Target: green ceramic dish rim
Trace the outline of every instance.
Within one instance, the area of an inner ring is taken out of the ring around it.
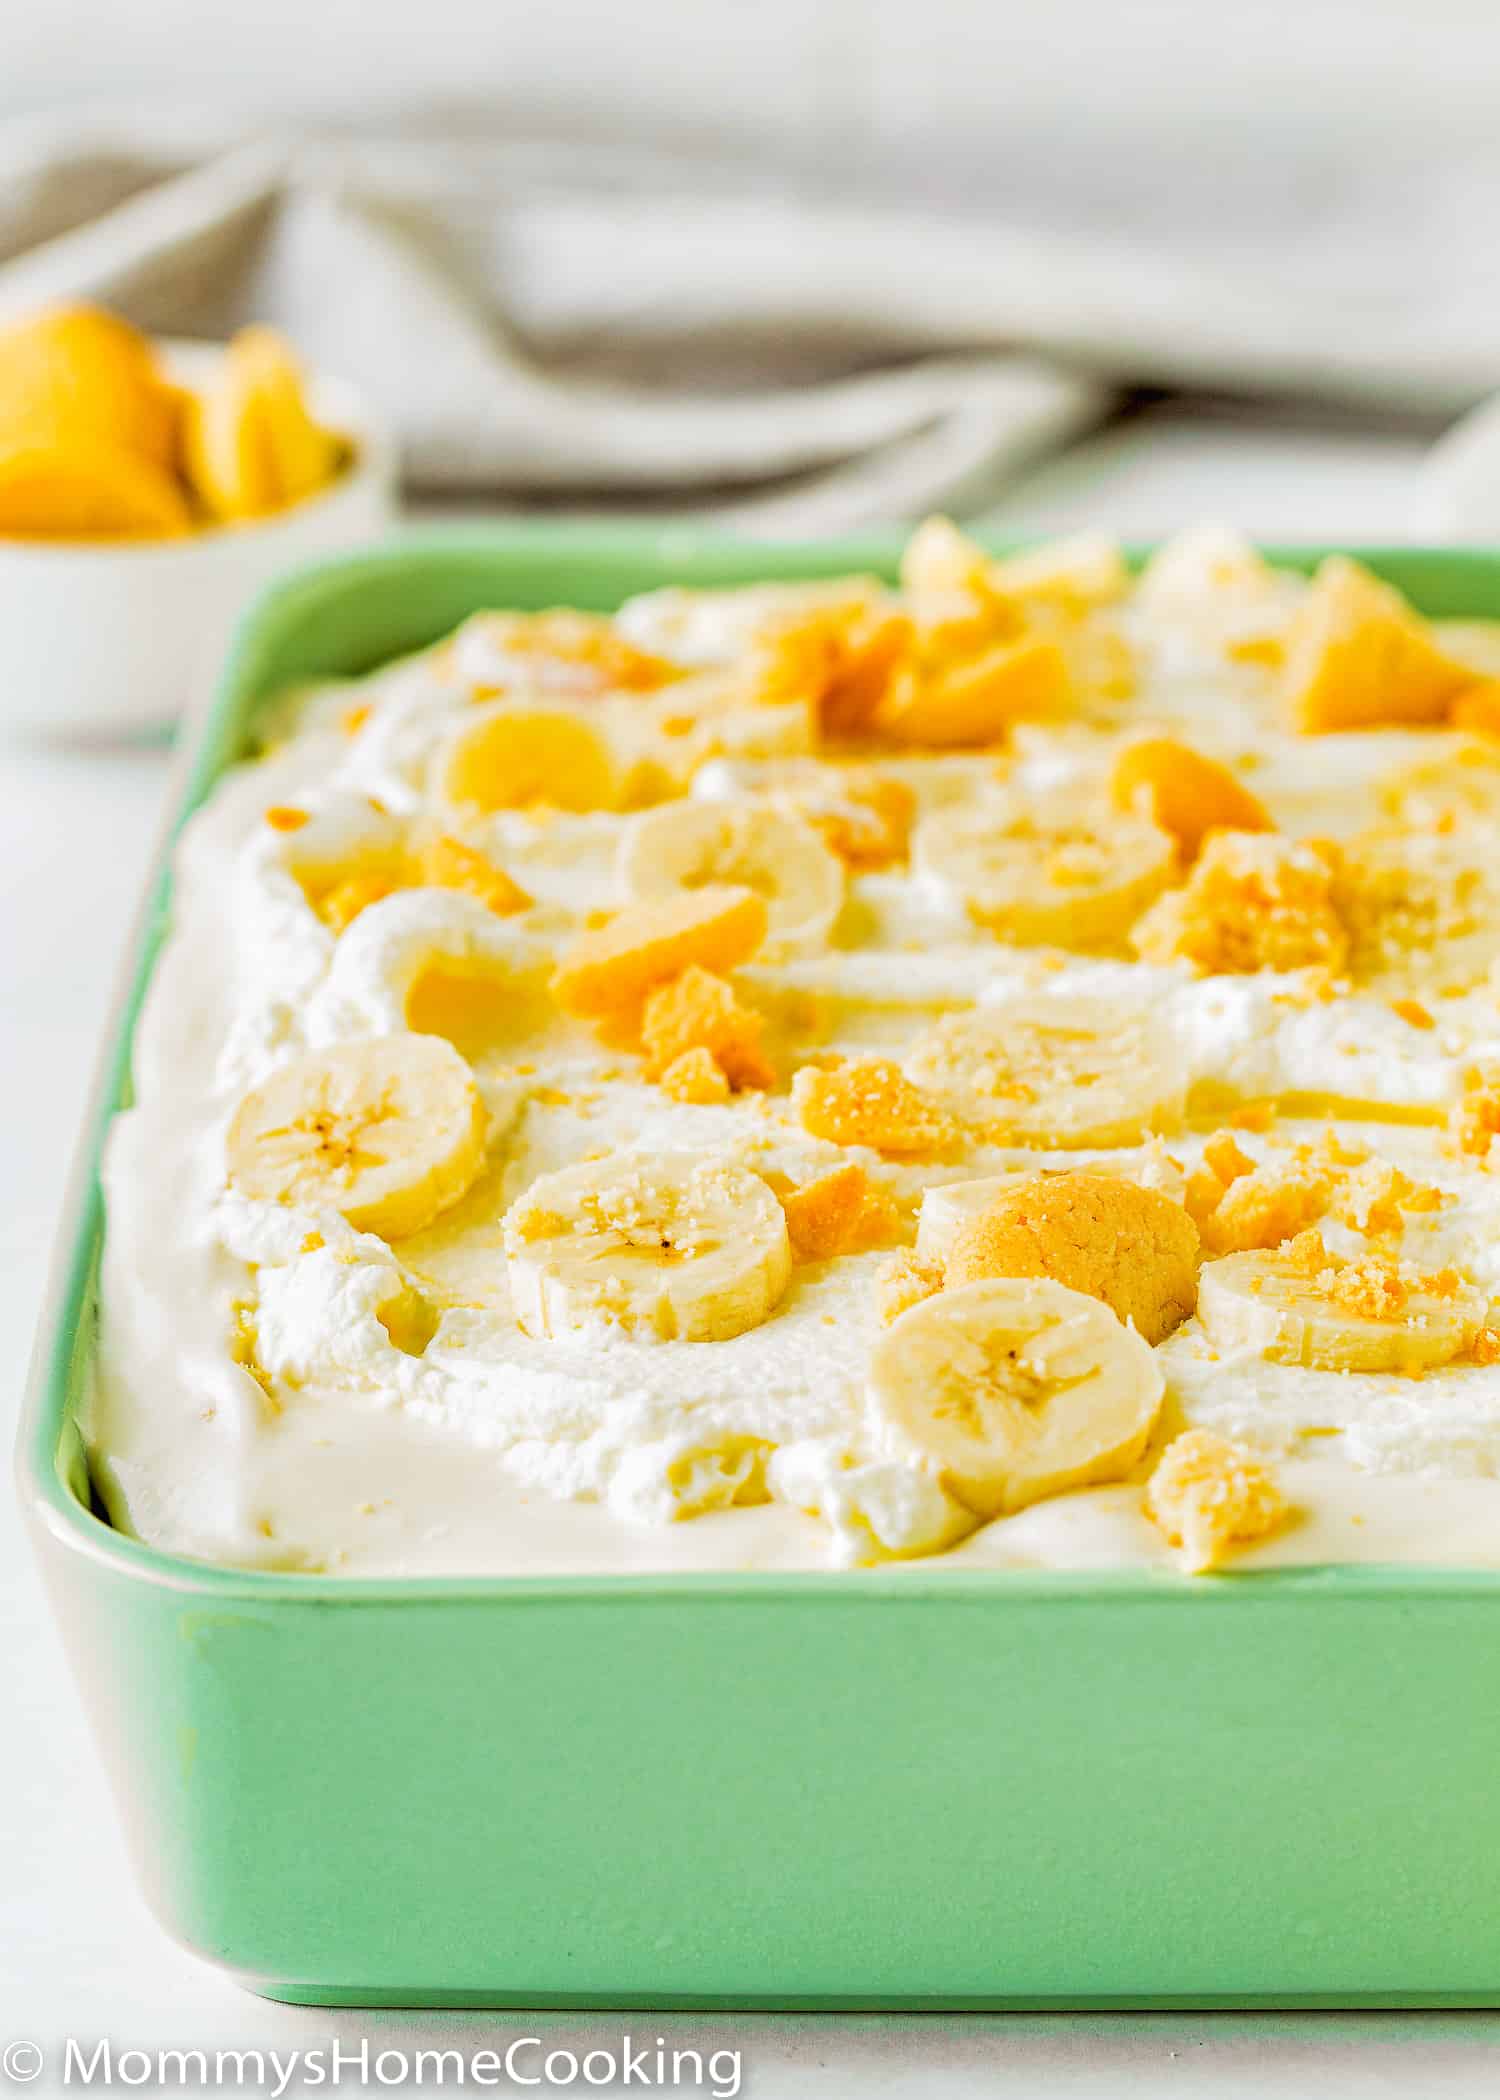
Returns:
[[[112,1528],[81,1498],[88,1467],[71,1403],[77,1355],[94,1345],[89,1305],[104,1222],[98,1166],[108,1123],[127,1091],[134,1030],[169,918],[171,850],[179,832],[238,754],[246,713],[284,627],[355,584],[376,584],[434,556],[474,567],[554,551],[560,559],[658,563],[699,581],[752,581],[768,575],[892,570],[901,541],[895,534],[787,544],[728,538],[677,526],[654,531],[573,525],[432,528],[407,532],[376,549],[305,564],[260,592],[241,618],[210,707],[189,727],[166,830],[154,857],[145,902],[128,944],[121,985],[62,1210],[59,1238],[21,1413],[16,1457],[19,1490],[29,1515],[71,1550],[134,1581],[222,1601],[327,1606],[548,1601],[579,1604],[708,1601],[927,1598],[996,1608],[1009,1597],[1083,1604],[1109,1598],[1191,1609],[1232,1609],[1236,1598],[1432,1599],[1500,1595],[1500,1568],[1339,1562],[1188,1578],[1169,1570],[964,1570],[914,1566],[846,1571],[669,1573],[622,1575],[347,1577],[237,1569],[160,1551]],[[1399,580],[1438,617],[1479,617],[1462,585],[1488,580],[1500,616],[1500,549],[1272,544],[1263,550],[1276,565],[1307,571],[1329,552],[1342,551]],[[984,543],[1001,553],[1029,541],[980,533]],[[1145,543],[1126,550],[1136,566],[1152,551]]]

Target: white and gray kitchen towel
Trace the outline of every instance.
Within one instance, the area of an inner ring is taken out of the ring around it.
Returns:
[[[0,321],[57,297],[98,297],[161,334],[220,338],[253,317],[280,324],[311,361],[365,388],[397,428],[409,487],[426,495],[577,508],[654,507],[755,531],[820,533],[983,501],[1012,469],[1102,418],[1125,388],[1206,389],[1452,416],[1500,385],[1500,289],[1495,262],[1429,238],[1445,200],[1432,189],[1416,200],[1389,170],[1381,193],[1311,209],[1294,185],[1221,229],[1123,205],[1109,224],[1050,210],[1043,187],[958,202],[797,186],[764,170],[693,154],[419,133],[270,136],[211,122],[82,117],[0,125]]]

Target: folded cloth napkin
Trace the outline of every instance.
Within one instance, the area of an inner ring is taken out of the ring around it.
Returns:
[[[1272,277],[1282,231],[1269,228],[1259,273],[1204,242],[1149,241],[1126,225],[1104,236],[1021,216],[793,190],[745,168],[689,155],[468,137],[256,136],[220,123],[89,118],[0,125],[0,321],[54,298],[97,297],[159,333],[220,338],[254,317],[282,326],[311,362],[355,380],[393,421],[415,492],[481,496],[491,504],[648,509],[781,534],[832,532],[940,507],[979,508],[1016,468],[1107,414],[1125,385],[1296,392],[1452,414],[1500,380],[1500,303],[1478,298],[1472,278],[1446,308],[1339,282],[1320,293],[1304,251]]]

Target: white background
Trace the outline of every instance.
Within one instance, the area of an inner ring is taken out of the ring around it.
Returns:
[[[757,2100],[927,2095],[1186,2096],[1492,2095],[1500,2084],[1500,2014],[843,2018],[765,2016],[728,2021],[624,2016],[434,2017],[297,2011],[252,2000],[171,1944],[147,1915],[130,1878],[100,1772],[22,1542],[8,1522],[0,1531],[0,2039],[36,2041],[52,2061],[31,2092],[53,2092],[61,2038],[112,2036],[117,2046],[291,2049],[370,2036],[374,2047],[446,2042],[476,2047],[528,2033],[607,2046],[627,2029],[698,2047],[740,2046]],[[70,754],[0,746],[0,1076],[6,1197],[0,1221],[0,1411],[14,1405],[42,1283],[52,1225],[117,958],[163,807],[167,760],[154,749]],[[1270,536],[1403,536],[1421,452],[1415,439],[1240,426],[1165,414],[1100,438],[1015,492],[999,518],[1040,530],[1093,518],[1144,534],[1207,512],[1234,516]]]

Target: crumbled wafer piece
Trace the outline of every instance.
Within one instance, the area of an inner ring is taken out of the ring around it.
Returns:
[[[1309,1284],[1332,1304],[1357,1317],[1377,1321],[1397,1321],[1403,1316],[1414,1294],[1449,1301],[1460,1298],[1466,1289],[1461,1274],[1451,1267],[1426,1272],[1373,1250],[1345,1260],[1332,1254],[1316,1228],[1301,1231],[1281,1250],[1288,1263],[1305,1277]]]
[[[1251,833],[1274,830],[1273,820],[1261,802],[1225,767],[1171,737],[1145,737],[1126,746],[1116,760],[1109,785],[1116,807],[1145,817],[1175,838],[1184,862],[1195,861],[1207,836],[1216,831]]]
[[[399,885],[399,877],[393,869],[371,867],[353,873],[336,882],[319,897],[315,907],[321,920],[335,933],[341,933],[364,909],[392,894]]]
[[[845,608],[837,602],[771,621],[759,632],[748,652],[744,675],[746,700],[753,705],[774,706],[812,701],[819,704],[838,671]]]
[[[1296,728],[1308,733],[1443,721],[1460,694],[1475,684],[1472,670],[1445,654],[1429,628],[1398,591],[1346,556],[1331,556],[1322,563],[1287,632],[1284,686],[1287,705]]]
[[[1180,957],[1211,973],[1250,973],[1265,969],[1283,971],[1311,968],[1338,973],[1348,957],[1348,936],[1333,903],[1333,873],[1326,857],[1305,843],[1293,843],[1273,833],[1219,832],[1208,838],[1186,885],[1159,898],[1134,927],[1131,937],[1138,954],[1147,961],[1164,964]]]
[[[729,1079],[709,1049],[698,1045],[681,1053],[659,1075],[660,1088],[671,1099],[684,1105],[721,1105],[730,1099]]]
[[[1488,1162],[1494,1140],[1500,1133],[1500,1065],[1486,1063],[1467,1068],[1463,1076],[1463,1092],[1450,1111],[1448,1126],[1450,1135],[1460,1152]]]
[[[1256,1163],[1239,1146],[1231,1131],[1220,1130],[1209,1137],[1204,1144],[1202,1156],[1204,1163],[1225,1188],[1239,1176],[1254,1172]]]
[[[1429,1213],[1443,1207],[1447,1199],[1436,1186],[1419,1185],[1397,1167],[1375,1158],[1351,1168],[1334,1187],[1328,1212],[1350,1228],[1367,1236],[1397,1235],[1404,1230],[1406,1212]]]
[[[795,1074],[791,1097],[802,1125],[810,1134],[838,1144],[864,1146],[895,1155],[920,1155],[943,1151],[958,1142],[961,1127],[933,1097],[907,1079],[895,1063],[881,1059],[850,1060],[831,1070],[805,1063]]]
[[[1274,1158],[1258,1165],[1247,1157],[1228,1130],[1215,1133],[1205,1142],[1202,1165],[1188,1178],[1185,1201],[1207,1251],[1215,1255],[1274,1248],[1327,1213],[1334,1180],[1327,1167],[1308,1157]]]
[[[1233,1547],[1273,1533],[1285,1520],[1289,1507],[1269,1468],[1248,1450],[1207,1429],[1190,1429],[1176,1436],[1161,1455],[1145,1490],[1145,1513],[1177,1551],[1180,1564],[1189,1573],[1205,1572],[1221,1564]]]
[[[947,1257],[946,1284],[952,1287],[996,1277],[1045,1277],[1101,1300],[1154,1346],[1192,1314],[1197,1294],[1198,1231],[1185,1210],[1169,1198],[1115,1174],[1070,1173],[1035,1176],[1009,1189],[961,1228]]]
[[[782,1198],[791,1245],[799,1260],[821,1260],[877,1246],[890,1239],[898,1225],[898,1210],[892,1198],[873,1183],[863,1167],[853,1162],[805,1183]]]
[[[1064,713],[1072,700],[1072,683],[1065,654],[1057,642],[1045,636],[1033,635],[1001,642],[954,664],[932,667],[915,661],[894,679],[874,718],[878,730],[904,743],[937,747],[973,747],[1000,740],[1015,721]]]
[[[422,882],[471,894],[498,916],[507,916],[528,909],[534,900],[487,855],[446,833],[430,841],[417,856],[417,874]]]
[[[1485,1324],[1476,1330],[1470,1346],[1470,1358],[1477,1366],[1488,1366],[1500,1361],[1500,1329],[1491,1324]]]
[[[879,591],[872,579],[855,578],[811,605],[769,620],[753,638],[740,679],[744,700],[755,706],[814,703],[823,732],[836,736],[863,730],[884,695],[891,677],[911,646],[912,619]]]
[[[701,1047],[711,1055],[733,1089],[772,1087],[775,1073],[762,1047],[762,1016],[741,1004],[729,982],[696,965],[692,965],[648,996],[642,1017],[641,1038],[648,1079],[657,1079],[687,1051]]]
[[[766,903],[751,890],[729,887],[708,887],[629,907],[614,914],[605,924],[581,933],[559,962],[552,979],[553,994],[565,1011],[587,1018],[616,1015],[639,1006],[652,990],[678,976],[693,963],[718,974],[739,966],[763,943],[767,928]]]
[[[802,797],[786,797],[850,868],[864,873],[879,870],[905,859],[916,808],[915,794],[903,782],[873,774],[842,779],[826,796],[811,791]]]
[[[822,730],[831,735],[846,735],[862,731],[874,717],[912,645],[913,629],[909,616],[893,608],[877,606],[860,612],[845,622],[838,636],[838,653],[819,700]]]
[[[1470,686],[1458,695],[1449,712],[1449,723],[1455,729],[1490,737],[1500,737],[1500,678],[1493,678]]]
[[[888,1326],[912,1306],[934,1295],[943,1288],[944,1278],[941,1264],[921,1260],[912,1250],[902,1250],[889,1258],[881,1267],[875,1281],[876,1309],[881,1323]]]

